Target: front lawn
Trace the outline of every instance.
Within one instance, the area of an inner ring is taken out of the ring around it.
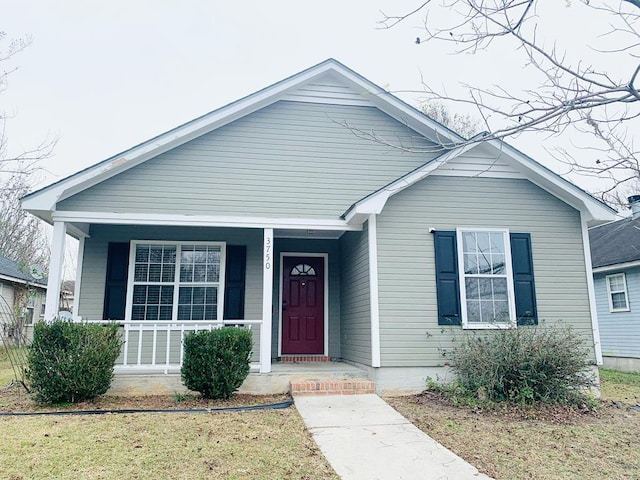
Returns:
[[[224,478],[229,479],[338,479],[311,438],[295,408],[283,410],[257,411],[237,413],[196,414],[138,414],[116,415],[0,418],[2,437],[0,444],[0,462],[2,477],[14,480],[27,479],[174,479]]]
[[[640,479],[640,410],[635,408],[640,401],[640,375],[623,373],[602,369],[601,373],[602,381],[602,404],[597,412],[583,412],[557,407],[530,409],[502,408],[488,410],[453,407],[436,394],[427,393],[419,396],[390,398],[386,400],[418,427],[485,473],[499,480],[538,479]]]
[[[281,410],[267,410],[200,414],[170,413],[113,414],[82,416],[0,417],[0,478],[13,480],[40,479],[191,479],[214,478],[237,479],[300,479],[339,480],[313,441],[294,407]],[[92,403],[47,407],[37,406],[20,386],[5,388],[14,376],[4,350],[0,348],[0,413],[12,411],[102,409],[165,409],[212,408],[278,402],[284,400],[283,396],[255,397],[239,395],[226,402],[205,401],[193,396],[176,395],[172,397],[101,397]]]

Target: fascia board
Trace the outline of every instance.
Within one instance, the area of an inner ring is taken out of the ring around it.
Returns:
[[[357,231],[363,229],[359,226],[348,224],[345,220],[321,219],[308,218],[229,216],[215,216],[147,213],[142,212],[134,213],[98,212],[62,211],[53,212],[53,220],[77,224],[104,224],[137,225],[188,226],[207,226],[245,228],[263,228],[303,230],[308,229],[334,231]]]
[[[640,259],[635,261],[615,264],[598,267],[593,268],[593,273],[602,273],[614,271],[619,271],[628,269],[636,267],[640,267]]]

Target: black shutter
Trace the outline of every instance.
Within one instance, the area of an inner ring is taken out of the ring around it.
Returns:
[[[517,323],[519,325],[538,325],[536,303],[535,287],[531,247],[531,239],[529,233],[512,233],[510,237],[512,262]]]
[[[125,316],[126,295],[128,271],[129,251],[129,243],[115,243],[109,242],[108,247],[107,266],[103,314],[103,319],[124,320]]]
[[[435,231],[434,239],[436,275],[438,318],[438,325],[461,325],[461,315],[458,270],[458,265],[456,235],[456,231]]]
[[[244,319],[245,287],[246,265],[246,246],[227,246],[226,251],[225,287],[224,312],[224,319],[235,320]]]

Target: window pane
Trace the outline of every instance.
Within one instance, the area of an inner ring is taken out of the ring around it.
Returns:
[[[626,296],[624,292],[619,292],[621,293],[612,293],[611,297],[612,301],[612,307],[615,309],[626,309],[627,307]]]
[[[478,274],[478,266],[477,257],[475,253],[471,254],[464,254],[464,270],[466,274]]]
[[[491,252],[490,245],[490,234],[485,232],[477,232],[476,234],[477,250],[482,253],[486,254]]]
[[[207,282],[217,282],[219,281],[220,273],[220,267],[219,263],[217,264],[209,264],[207,267]]]
[[[146,312],[145,319],[148,320],[158,320],[158,316],[159,308],[157,305],[148,305],[146,308]]]
[[[503,323],[509,321],[509,314],[508,301],[494,301],[494,308],[496,320]]]
[[[146,264],[137,264],[135,265],[134,276],[134,281],[139,282],[146,282],[148,278],[147,276],[148,274],[148,265]]]
[[[498,254],[504,254],[504,233],[490,233],[490,243],[491,253]]]
[[[191,306],[189,305],[179,305],[178,310],[178,320],[190,320],[191,318]]]
[[[507,278],[495,278],[491,280],[492,282],[494,298],[497,300],[503,300],[507,301],[508,296],[507,293]]]
[[[149,260],[149,247],[145,245],[137,245],[136,250],[136,255],[135,259],[136,263],[147,263]]]
[[[133,293],[133,304],[142,304],[146,303],[146,286],[134,286]]]
[[[174,281],[175,273],[175,265],[171,264],[164,264],[162,270],[162,276],[161,281],[164,282],[172,282]]]
[[[492,301],[493,297],[493,279],[489,278],[481,278],[476,280],[478,280],[479,298],[482,300],[487,300]]]
[[[479,299],[479,278],[465,278],[465,284],[466,298],[468,299],[475,300]]]
[[[481,319],[480,318],[480,302],[475,300],[467,300],[467,315],[469,323],[480,323]]]
[[[199,264],[194,265],[193,281],[196,282],[205,282],[206,280],[206,264],[201,265]]]
[[[462,232],[463,248],[463,253],[477,253],[475,234],[472,232]]]
[[[157,263],[161,264],[162,263],[163,253],[163,247],[161,246],[155,246],[150,248],[150,254],[149,259],[150,263]]]
[[[501,275],[506,273],[505,256],[502,254],[494,254],[491,256],[492,266],[492,273],[495,275]]]
[[[493,301],[489,300],[487,301],[481,301],[480,304],[481,314],[481,318],[483,323],[496,323],[496,320],[494,310],[494,306]]]
[[[478,254],[478,273],[483,275],[490,274],[492,270],[490,262],[490,255],[482,252]]]
[[[623,277],[620,275],[614,275],[616,276],[611,276],[607,277],[609,282],[610,290],[613,292],[623,291],[624,290],[624,286]]]
[[[145,311],[145,307],[142,305],[134,305],[132,309],[132,319],[135,320],[144,320]]]
[[[152,304],[159,304],[160,302],[160,286],[154,285],[155,286],[151,286],[147,287],[147,303]]]

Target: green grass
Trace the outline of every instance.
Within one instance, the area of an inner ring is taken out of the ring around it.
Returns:
[[[640,404],[640,373],[628,373],[610,369],[600,368],[601,391],[602,399],[631,404]]]
[[[200,414],[136,414],[126,415],[35,417],[0,418],[2,437],[0,444],[0,463],[4,478],[16,480],[27,479],[122,479],[174,479],[224,478],[229,479],[339,479],[312,440],[296,410],[290,408],[285,410],[257,411],[238,413]]]
[[[14,380],[15,380],[15,376],[14,371],[11,364],[9,360],[9,356],[6,348],[2,345],[0,345],[0,387],[4,386]],[[9,347],[10,351],[9,354],[14,358],[18,357],[22,357],[24,352],[22,350],[18,350],[12,347]]]

